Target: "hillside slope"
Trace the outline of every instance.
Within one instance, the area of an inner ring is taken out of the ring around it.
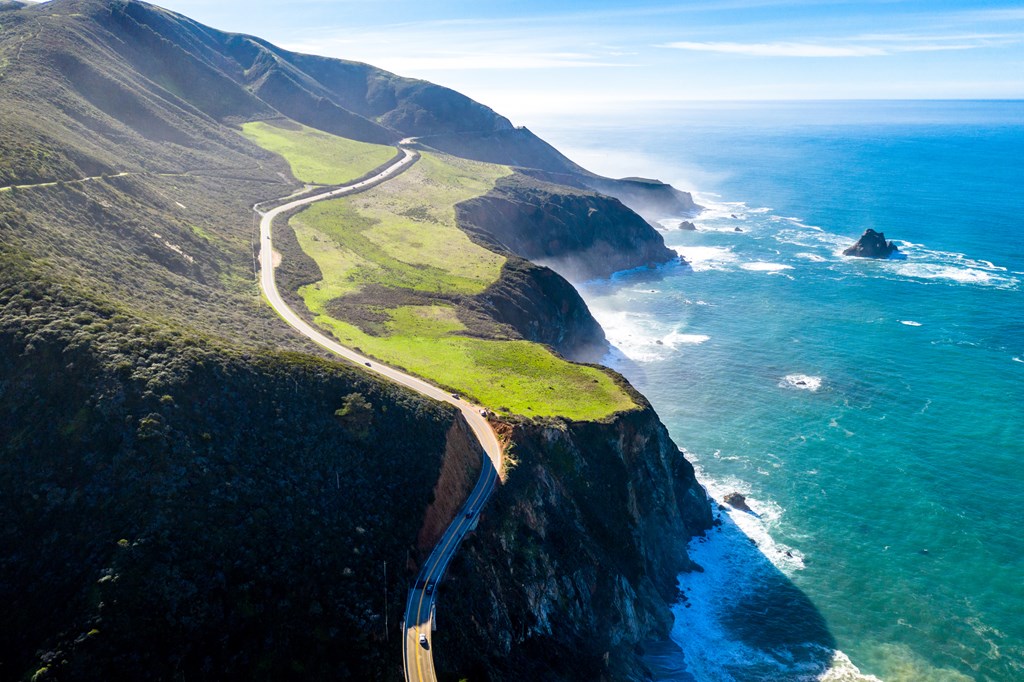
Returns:
[[[0,78],[24,77],[4,114],[31,110],[32,95],[47,86],[36,82],[37,74],[45,80],[65,78],[76,84],[80,96],[125,126],[93,115],[71,99],[67,110],[77,122],[67,132],[89,127],[105,137],[135,133],[180,145],[208,138],[209,122],[233,123],[284,116],[324,131],[367,142],[392,143],[404,137],[416,137],[432,148],[466,158],[571,176],[575,182],[618,197],[633,208],[665,202],[665,192],[648,182],[602,178],[581,168],[533,133],[458,92],[421,80],[404,78],[366,64],[288,52],[256,37],[218,31],[176,14],[145,3],[126,0],[59,0],[6,15],[0,49],[6,56]],[[67,177],[67,173],[95,174],[83,166],[102,149],[92,145],[59,159],[20,158],[7,175],[23,183],[35,178]],[[53,121],[41,120],[35,129],[40,142],[60,136],[60,129],[46,133]],[[693,210],[692,198],[681,192],[669,206],[675,212]],[[94,48],[84,60],[80,50],[61,49],[80,41]],[[144,144],[130,160],[141,163],[154,148]],[[17,67],[23,57],[42,73],[27,73]],[[129,68],[110,69],[117,61],[128,62]],[[112,156],[99,154],[101,162],[114,162]],[[187,127],[176,123],[177,118],[189,121]]]
[[[422,143],[565,175],[570,188],[523,180],[522,193],[501,195],[520,211],[538,211],[551,235],[587,224],[590,208],[612,211],[631,226],[620,235],[611,219],[564,253],[596,236],[627,251],[624,265],[646,265],[668,256],[656,232],[618,202],[582,189],[588,177],[551,148],[482,105],[449,90],[358,64],[288,53],[256,38],[221,32],[145,3],[116,0],[54,0],[41,5],[0,4],[0,518],[0,598],[10,607],[0,627],[0,679],[283,679],[300,678],[401,679],[400,651],[380,619],[396,629],[407,578],[455,507],[432,496],[465,489],[475,454],[451,411],[338,366],[293,333],[262,303],[254,278],[253,203],[286,195],[302,185],[284,159],[259,147],[239,133],[247,121],[296,122],[371,143],[419,134]],[[581,594],[488,595],[501,617],[481,631],[487,637],[527,631],[536,671],[577,656],[576,680],[601,667],[602,651],[580,648],[571,615],[581,608],[597,623],[629,608],[642,615],[641,626],[615,629],[613,643],[627,680],[643,674],[627,653],[639,638],[664,634],[664,575],[688,565],[683,553],[652,549],[646,529],[658,528],[682,543],[706,524],[698,487],[650,409],[591,423],[546,428],[541,422],[511,420],[507,430],[524,457],[477,536],[479,545],[458,573],[470,601],[490,575],[510,594],[521,564],[537,582],[549,564],[578,565],[557,547],[506,541],[533,507],[560,524],[583,557],[615,558],[615,601],[579,600]],[[507,333],[579,354],[603,351],[603,334],[571,286],[555,273],[512,256],[526,247],[459,224],[507,259],[499,279],[466,302],[472,313],[508,328]],[[449,669],[504,671],[489,640],[463,631]],[[283,274],[297,288],[324,275],[282,232]],[[594,517],[603,500],[587,482],[602,480],[628,516],[618,536]],[[561,512],[536,501],[537,488],[554,485],[567,504]],[[547,611],[543,628],[533,625],[529,608],[540,602]]]

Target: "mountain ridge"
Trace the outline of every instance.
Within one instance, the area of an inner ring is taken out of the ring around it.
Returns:
[[[117,29],[134,40],[105,41],[101,32],[91,31],[90,42],[128,61],[150,81],[129,89],[100,78],[94,84],[97,96],[90,100],[121,100],[123,110],[134,110],[139,128],[147,133],[167,129],[159,117],[147,116],[152,98],[160,98],[193,114],[227,124],[285,116],[327,132],[367,142],[390,143],[412,136],[433,148],[467,158],[571,176],[574,183],[611,194],[636,210],[649,202],[645,185],[628,179],[612,180],[586,171],[526,128],[514,126],[506,117],[456,91],[421,80],[402,77],[367,64],[287,51],[257,37],[214,30],[179,14],[136,0],[53,0],[46,4],[22,7],[39,18],[56,16],[64,9]],[[63,54],[57,70],[98,79],[72,55]],[[692,212],[695,208],[689,195],[681,192],[673,212]],[[180,94],[186,92],[216,92],[217,96],[183,101]],[[654,196],[664,204],[664,193],[654,192]],[[146,96],[130,97],[141,90]]]

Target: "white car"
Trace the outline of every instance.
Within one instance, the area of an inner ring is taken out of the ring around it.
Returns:
[[[425,634],[421,633],[419,636],[419,641],[420,645],[426,647],[428,642],[427,643],[427,638]]]

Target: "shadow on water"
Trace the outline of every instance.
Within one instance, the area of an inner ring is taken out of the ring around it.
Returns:
[[[715,505],[716,526],[703,538],[694,538],[689,547],[691,557],[704,569],[679,575],[680,600],[673,608],[675,619],[671,643],[658,643],[648,647],[646,660],[656,679],[665,682],[720,681],[819,680],[831,670],[836,679],[865,679],[841,656],[837,658],[836,642],[819,610],[786,574],[802,568],[800,553],[773,542],[765,530],[762,518],[740,510]]]

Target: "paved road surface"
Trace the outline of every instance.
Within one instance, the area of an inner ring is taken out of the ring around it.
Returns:
[[[402,148],[403,156],[375,176],[325,193],[293,200],[264,213],[255,208],[260,215],[260,283],[270,305],[288,324],[321,347],[425,396],[451,404],[459,408],[487,455],[479,480],[456,518],[445,532],[423,566],[409,594],[405,616],[403,654],[406,678],[410,682],[430,682],[436,680],[432,658],[431,614],[437,597],[435,589],[465,534],[475,526],[479,512],[496,485],[501,464],[501,447],[496,435],[478,406],[456,397],[421,379],[384,365],[338,343],[297,315],[282,299],[276,285],[272,254],[272,224],[275,217],[286,211],[315,202],[363,191],[397,174],[416,161],[418,154]],[[420,634],[426,638],[426,646],[420,644]]]

